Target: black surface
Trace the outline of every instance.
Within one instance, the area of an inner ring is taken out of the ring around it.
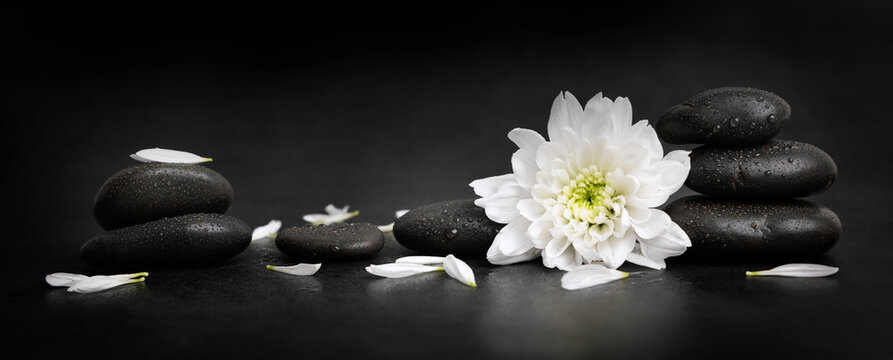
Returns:
[[[3,358],[328,357],[608,358],[771,357],[880,357],[887,352],[893,317],[891,267],[890,114],[890,6],[848,1],[791,5],[749,2],[718,9],[713,3],[652,6],[620,4],[592,9],[555,5],[545,9],[486,11],[447,8],[405,16],[396,11],[350,13],[312,9],[255,12],[242,9],[59,9],[1,10],[0,103],[4,160],[5,233],[0,263]],[[127,155],[144,148],[165,146],[215,158],[209,166],[230,180],[236,197],[228,213],[258,227],[275,218],[292,227],[330,202],[362,211],[356,221],[391,223],[394,211],[443,200],[472,197],[469,181],[510,171],[511,144],[504,135],[514,126],[544,131],[552,99],[563,89],[585,100],[598,92],[631,97],[635,119],[653,119],[691,94],[721,86],[749,86],[773,91],[791,104],[792,115],[779,137],[815,144],[834,157],[840,173],[832,189],[810,199],[836,211],[844,225],[841,240],[820,262],[842,268],[834,277],[817,279],[745,278],[744,271],[773,264],[702,265],[671,260],[665,272],[626,266],[631,278],[578,292],[560,289],[560,272],[535,263],[500,267],[470,260],[480,286],[474,290],[438,273],[400,280],[373,278],[362,267],[412,253],[388,238],[383,252],[367,261],[325,265],[314,277],[292,277],[263,269],[266,264],[292,264],[265,240],[220,267],[152,272],[145,283],[94,294],[71,294],[45,285],[43,275],[53,272],[103,273],[78,259],[80,244],[102,231],[91,215],[93,197],[105,178],[134,163]]]

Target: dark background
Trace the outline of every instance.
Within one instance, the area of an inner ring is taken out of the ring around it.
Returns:
[[[891,6],[849,1],[837,2],[640,5],[551,5],[543,9],[459,7],[307,7],[298,9],[180,8],[25,9],[4,5],[0,15],[0,117],[3,121],[5,232],[1,254],[0,346],[13,357],[284,357],[288,356],[628,358],[831,356],[881,356],[888,348],[893,310],[890,177],[891,19]],[[216,159],[207,165],[230,179],[237,197],[228,213],[255,227],[280,218],[286,226],[300,225],[303,214],[321,211],[328,202],[361,211],[356,221],[388,224],[395,210],[474,195],[467,184],[474,179],[509,172],[513,146],[504,135],[515,126],[544,131],[552,100],[563,89],[585,101],[597,92],[631,98],[635,119],[656,119],[667,108],[700,91],[719,86],[750,86],[772,91],[789,101],[794,113],[779,137],[812,143],[835,157],[840,175],[831,190],[809,199],[835,210],[845,229],[838,245],[817,262],[841,267],[839,275],[820,279],[746,279],[742,272],[779,263],[701,264],[674,258],[663,272],[627,266],[631,279],[573,292],[560,289],[560,273],[535,262],[499,268],[469,258],[481,287],[472,290],[437,273],[399,280],[373,278],[362,267],[412,253],[389,238],[385,250],[366,262],[324,265],[314,277],[291,277],[264,270],[264,264],[289,264],[269,241],[261,241],[220,267],[153,272],[146,283],[93,294],[71,294],[45,285],[42,276],[54,272],[105,273],[79,261],[79,246],[101,230],[92,217],[92,200],[104,179],[135,162],[127,156],[142,148],[158,147],[185,150]]]

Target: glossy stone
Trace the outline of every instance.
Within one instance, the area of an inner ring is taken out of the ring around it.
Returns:
[[[676,200],[668,205],[664,211],[689,235],[693,246],[682,256],[690,258],[737,258],[750,259],[773,258],[796,258],[823,254],[832,248],[839,239],[842,229],[841,222],[835,213],[819,204],[797,199],[778,199],[751,201],[725,201],[705,196],[690,196]]]
[[[475,205],[473,199],[447,201],[428,205],[411,210],[397,220],[394,226],[394,235],[397,241],[404,246],[427,255],[444,255],[451,254],[464,257],[485,257],[487,250],[492,243],[497,233],[504,225],[491,221],[486,215],[483,209]]]
[[[375,224],[364,223],[338,223],[338,224],[315,226],[308,225],[295,227],[290,227],[280,231],[276,238],[276,245],[283,253],[302,261],[311,262],[346,261],[367,258],[379,252],[384,247],[384,235]]]
[[[252,229],[240,219],[220,214],[187,214],[109,231],[93,238],[82,247],[81,256],[87,263],[104,268],[127,269],[140,271],[159,268],[188,267],[216,263],[237,255],[250,245]]]
[[[707,145],[696,148],[690,154],[691,170],[685,184],[692,189],[703,194],[720,197],[735,198],[774,197],[804,197],[825,191],[832,185],[837,175],[837,166],[828,154],[813,145],[789,140],[773,140],[761,145],[742,147],[727,147]]]
[[[784,99],[770,92],[758,89],[741,87],[726,87],[707,90],[695,95],[678,105],[671,107],[660,117],[655,129],[661,139],[669,143],[678,144],[692,143],[697,144],[740,145],[756,144],[764,142],[772,138],[781,130],[791,113],[790,107]]]
[[[94,214],[100,226],[106,229],[114,229],[169,217],[195,213],[224,213],[232,203],[234,196],[233,188],[222,175],[204,166],[188,164],[145,163],[127,168],[115,174],[102,185],[95,199],[94,206]]]

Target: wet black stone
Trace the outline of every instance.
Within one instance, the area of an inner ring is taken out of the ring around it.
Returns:
[[[139,224],[163,218],[195,213],[224,213],[232,203],[234,195],[232,186],[222,175],[202,165],[184,164],[147,163],[130,167],[115,174],[104,183],[97,194],[94,204],[94,214],[100,226],[108,230]]]
[[[772,138],[781,130],[791,113],[790,107],[784,99],[770,92],[758,89],[741,87],[725,87],[708,90],[693,96],[680,104],[670,108],[660,117],[655,129],[661,139],[669,143],[678,144],[692,143],[696,144],[741,145],[759,144]]]
[[[337,224],[316,226],[309,225],[287,228],[279,232],[276,238],[276,246],[284,253],[301,261],[312,262],[347,261],[367,258],[379,252],[384,247],[384,235],[375,224],[363,223],[341,223]]]
[[[735,198],[774,197],[803,197],[819,193],[829,188],[833,183],[837,175],[837,166],[828,154],[813,145],[789,140],[773,140],[762,145],[739,147],[705,145],[694,149],[690,155],[691,170],[685,184],[692,189],[703,194],[720,197]]]
[[[394,227],[394,236],[401,245],[428,255],[443,255],[452,254],[465,257],[485,257],[487,250],[492,243],[496,234],[504,225],[491,221],[486,215],[483,209],[475,205],[473,199],[448,201],[432,204],[413,209],[405,214],[396,221]]]
[[[682,255],[687,258],[716,259],[747,259],[751,260],[788,258],[793,259],[819,255],[828,251],[838,242],[842,229],[841,222],[835,213],[825,207],[808,201],[796,199],[781,199],[725,201],[705,196],[690,196],[673,201],[664,211],[684,230],[691,240],[693,246]]]
[[[93,238],[82,247],[81,256],[86,263],[105,268],[143,270],[163,268],[190,267],[217,263],[237,255],[250,245],[252,229],[240,219],[220,214],[188,214],[109,231]]]

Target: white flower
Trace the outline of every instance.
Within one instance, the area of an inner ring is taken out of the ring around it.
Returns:
[[[593,286],[628,277],[628,273],[608,268],[600,264],[583,265],[567,272],[561,279],[562,287],[568,290],[575,290]]]
[[[252,241],[261,239],[269,237],[271,238],[275,238],[282,225],[281,221],[277,220],[271,220],[267,225],[261,226],[254,229],[252,235]]]
[[[116,275],[105,275],[87,276],[78,274],[64,273],[55,273],[47,275],[45,279],[50,286],[67,287],[69,292],[87,293],[98,292],[122,285],[132,283],[136,283],[145,281],[145,277],[149,275],[146,271],[137,273]]]
[[[447,274],[462,283],[471,287],[477,287],[472,269],[463,261],[450,254],[445,257],[443,267]]]
[[[689,172],[690,164],[687,151],[674,151],[664,156],[662,147],[653,128],[644,120],[633,125],[630,101],[622,96],[613,101],[597,94],[583,108],[574,96],[565,91],[554,100],[548,125],[548,141],[532,130],[516,128],[507,135],[520,149],[513,154],[511,161],[513,173],[476,180],[470,184],[479,198],[474,203],[484,208],[488,217],[495,222],[507,224],[497,235],[487,254],[488,260],[495,264],[509,264],[528,260],[541,256],[545,266],[567,270],[586,264],[601,262],[610,268],[617,268],[626,261],[658,269],[665,268],[665,258],[682,254],[691,243],[687,235],[662,211],[654,208],[666,202],[669,196],[681,187]]]
[[[134,159],[143,162],[177,163],[195,164],[212,161],[214,159],[199,156],[188,152],[156,148],[141,150],[129,156]]]
[[[284,273],[294,275],[306,276],[315,274],[321,267],[321,263],[313,264],[300,263],[292,266],[277,266],[267,265],[266,268],[270,270]]]
[[[392,222],[386,225],[378,226],[379,230],[383,232],[392,232],[393,230],[394,222]],[[410,210],[399,210],[395,212],[396,219],[397,218],[399,218],[409,211]]]
[[[370,265],[365,268],[367,272],[373,275],[390,278],[399,278],[435,271],[441,271],[445,268],[412,263],[389,263],[391,264]]]
[[[746,271],[746,276],[775,276],[798,277],[823,277],[832,275],[838,272],[840,268],[816,264],[795,263],[778,266],[772,269],[759,271]]]
[[[326,214],[309,214],[303,216],[303,220],[310,223],[315,226],[320,225],[328,225],[334,223],[339,223],[358,215],[359,211],[348,212],[349,206],[348,205],[341,209],[337,208],[332,204],[330,204],[325,207]]]

